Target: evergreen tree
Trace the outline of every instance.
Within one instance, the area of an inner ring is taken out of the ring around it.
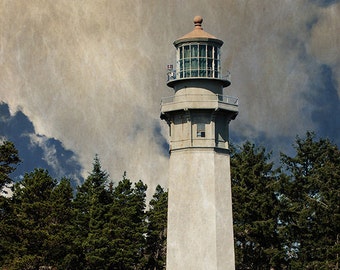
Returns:
[[[13,143],[8,141],[4,141],[0,146],[0,192],[4,192],[3,189],[7,184],[11,183],[11,181],[10,174],[14,171],[16,167],[15,166],[20,162],[20,158],[19,157],[18,152]]]
[[[123,178],[114,189],[113,196],[113,202],[108,213],[109,220],[105,227],[105,233],[109,238],[110,243],[109,247],[110,253],[108,269],[122,270],[135,269],[142,269],[141,262],[144,254],[146,227],[145,220],[145,203],[147,186],[140,181],[136,183],[133,188],[131,181],[126,178],[126,173],[124,173]]]
[[[14,144],[8,141],[4,141],[0,146],[0,267],[11,253],[11,248],[13,245],[13,238],[15,235],[16,229],[14,225],[14,220],[15,216],[13,212],[13,209],[10,198],[3,196],[7,193],[4,189],[8,184],[12,182],[10,175],[15,169],[20,160],[17,149],[15,148]]]
[[[89,233],[86,240],[83,245],[85,250],[85,256],[88,267],[92,270],[97,269],[105,269],[107,259],[108,249],[108,241],[107,236],[103,234],[104,225],[106,224],[106,214],[111,203],[112,199],[106,187],[108,176],[106,172],[102,170],[98,157],[96,157],[95,160],[93,170],[88,179],[91,183],[92,193],[90,198],[89,219]]]
[[[51,221],[51,212],[53,208],[51,199],[51,194],[57,182],[50,176],[46,170],[40,169],[36,169],[31,173],[25,175],[23,180],[15,185],[12,199],[13,209],[16,219],[14,220],[15,224],[15,228],[16,236],[12,235],[15,241],[11,248],[11,255],[6,261],[11,265],[11,269],[36,269],[42,265],[50,265],[48,259],[50,250],[46,249],[51,233],[50,229]]]
[[[295,146],[296,154],[293,158],[282,153],[282,162],[286,169],[289,176],[283,186],[283,195],[281,199],[286,204],[286,209],[282,214],[282,220],[286,225],[286,230],[283,231],[286,242],[288,258],[291,262],[292,269],[337,269],[339,266],[339,259],[340,247],[339,243],[340,221],[339,203],[340,179],[340,152],[338,148],[327,139],[316,139],[315,134],[308,131],[305,138],[297,137]]]
[[[74,236],[72,222],[74,215],[72,202],[73,198],[73,190],[69,179],[63,178],[57,186],[53,190],[51,194],[51,199],[52,207],[49,219],[49,236],[48,241],[44,244],[44,248],[49,251],[48,253],[47,260],[49,264],[55,266],[59,269],[72,269],[65,258],[72,253],[75,248],[73,241]]]
[[[103,233],[103,229],[106,222],[106,215],[108,208],[112,201],[112,199],[109,191],[106,187],[108,176],[107,172],[102,169],[98,156],[96,155],[94,159],[93,170],[84,183],[79,189],[74,202],[75,212],[75,220],[76,232],[75,245],[79,248],[74,251],[76,252],[67,258],[72,266],[78,265],[76,269],[105,269],[108,251],[107,237]]]
[[[159,184],[156,188],[156,191],[153,197],[149,203],[149,209],[147,213],[147,232],[146,255],[146,269],[154,270],[158,270],[165,269],[166,259],[166,248],[167,220],[168,198],[168,194]]]
[[[247,141],[239,150],[233,148],[231,160],[232,192],[233,200],[233,212],[236,260],[236,269],[267,269],[280,267],[281,262],[283,258],[283,253],[279,236],[278,218],[280,210],[280,204],[278,198],[277,190],[279,178],[278,171],[273,169],[273,164],[270,160],[270,155],[266,153],[265,148],[259,148]]]

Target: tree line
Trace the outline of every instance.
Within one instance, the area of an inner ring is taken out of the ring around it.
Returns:
[[[3,193],[0,197],[0,269],[112,269],[123,270],[148,269],[152,270],[165,269],[166,249],[167,191],[158,185],[150,201],[146,201],[147,186],[142,181],[132,182],[124,172],[121,180],[116,183],[111,181],[106,171],[102,169],[98,155],[94,159],[92,171],[75,192],[71,186],[71,179],[63,178],[58,181],[52,178],[45,169],[37,169],[24,175],[23,179],[12,185],[12,196],[5,196],[5,187],[12,183],[10,176],[20,161],[19,154],[13,143],[6,141],[0,145],[0,189]],[[248,141],[239,146],[231,146],[231,165],[236,269],[242,270],[249,269],[339,269],[339,255],[340,251],[339,238],[340,152],[338,147],[328,139],[318,138],[310,131],[303,138],[297,137],[294,143],[294,154],[290,156],[281,152],[279,165],[275,164],[264,147],[259,147]]]

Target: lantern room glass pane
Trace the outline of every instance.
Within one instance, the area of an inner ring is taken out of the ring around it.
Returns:
[[[204,58],[200,58],[199,61],[199,71],[200,69],[199,76],[202,77],[206,77],[206,59]]]
[[[191,45],[191,57],[197,57],[198,55],[198,45]]]
[[[184,73],[184,77],[190,77],[190,58],[186,58],[185,60],[184,58],[184,65],[183,69]]]
[[[190,49],[189,45],[185,45],[187,46],[184,46],[184,58],[189,58],[190,56]]]
[[[191,61],[191,76],[193,77],[197,77],[198,75],[198,59],[196,58],[192,58]]]
[[[183,76],[183,62],[182,58],[179,62],[179,69],[180,75],[179,73],[181,79]]]
[[[214,77],[217,78],[218,78],[219,74],[219,61],[218,60],[214,60]]]
[[[212,73],[213,70],[212,65],[213,61],[212,59],[208,59],[207,62],[208,63],[207,66],[207,75],[208,77],[212,77],[213,74]]]
[[[207,56],[208,58],[212,58],[212,49],[213,47],[212,46],[208,46],[207,49]]]
[[[206,45],[199,45],[199,51],[200,57],[205,57],[206,55]]]

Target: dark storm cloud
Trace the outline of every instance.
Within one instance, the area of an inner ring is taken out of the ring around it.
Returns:
[[[308,40],[303,40],[296,37],[291,39],[291,47],[294,47],[297,52],[300,63],[303,63],[307,77],[306,90],[302,92],[299,97],[303,102],[304,106],[301,107],[301,114],[309,114],[313,124],[313,130],[320,136],[329,138],[339,145],[340,141],[340,118],[336,116],[340,115],[339,84],[336,75],[336,65],[330,65],[325,62],[324,63],[322,58],[318,59],[312,54],[308,47]],[[306,22],[306,30],[308,31],[308,35],[312,36],[314,31],[322,17],[320,14],[320,17],[316,16],[311,17],[309,21]],[[335,3],[337,1],[315,1],[320,5],[327,6]],[[320,40],[319,43],[323,44],[325,40]]]
[[[339,3],[340,3],[340,0],[309,0],[313,3],[321,7],[327,7],[334,4]]]
[[[299,100],[301,118],[310,119],[312,123],[305,131],[309,130],[315,132],[320,136],[329,138],[339,145],[340,141],[340,118],[337,116],[340,115],[339,84],[337,76],[338,67],[337,62],[337,54],[332,59],[331,55],[334,54],[334,46],[328,45],[330,49],[328,53],[319,49],[319,54],[313,53],[313,45],[317,44],[319,48],[326,49],[324,44],[327,43],[327,39],[323,40],[319,33],[326,33],[319,30],[320,24],[324,29],[325,21],[324,14],[320,13],[318,17],[315,15],[306,20],[305,27],[306,32],[310,39],[307,39],[303,36],[293,32],[286,35],[285,44],[286,51],[295,51],[297,56],[298,61],[305,73],[305,78],[301,77],[301,81],[305,81],[303,91],[298,91],[297,99]],[[313,1],[326,7],[337,2],[335,1]],[[296,122],[304,126],[305,123],[296,117]],[[270,145],[272,140],[266,137],[266,145]],[[264,136],[259,133],[258,139]],[[301,130],[298,135],[303,135]],[[285,135],[286,141],[288,139]]]
[[[311,73],[310,80],[310,92],[306,93],[304,98],[310,102],[311,106],[313,106],[312,115],[312,120],[316,123],[317,129],[317,133],[321,136],[330,138],[334,138],[336,144],[340,146],[340,102],[338,93],[337,88],[339,87],[335,77],[332,68],[325,64],[317,66],[316,72]]]
[[[55,139],[40,135],[35,134],[35,130],[33,125],[29,118],[19,110],[12,116],[10,112],[9,107],[6,103],[0,103],[0,138],[3,140],[8,140],[13,142],[19,151],[19,155],[22,161],[13,174],[13,178],[17,180],[26,172],[30,172],[36,168],[43,168],[48,170],[52,176],[59,179],[62,177],[69,177],[73,180],[72,184],[75,186],[79,184],[82,180],[81,173],[82,168],[78,162],[75,154],[71,151],[64,148],[61,142]]]
[[[169,155],[169,147],[168,138],[165,137],[162,133],[162,129],[159,122],[155,122],[153,126],[153,135],[157,144],[157,145],[161,146],[162,151],[163,155],[168,157]]]

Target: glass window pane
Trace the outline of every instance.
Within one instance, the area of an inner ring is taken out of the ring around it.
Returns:
[[[212,58],[212,46],[208,46],[207,52],[207,56],[210,58]]]
[[[213,68],[212,67],[212,61],[213,63],[212,59],[208,59],[207,75],[208,77],[212,77],[213,74],[212,73]]]
[[[206,77],[206,59],[204,58],[200,58],[199,61],[199,71],[200,69],[199,76],[202,77]]]
[[[191,77],[198,77],[198,70],[192,70],[191,73]]]
[[[188,59],[184,59],[184,77],[189,77],[190,75],[190,58]]]
[[[200,69],[199,72],[199,77],[206,77],[207,75],[206,74],[206,70],[205,69],[203,70]]]
[[[192,58],[191,61],[191,69],[196,69],[197,71],[198,67],[198,59],[196,58]]]
[[[197,77],[198,75],[198,59],[196,58],[192,58],[191,61],[191,77]]]
[[[219,74],[219,62],[220,61],[216,60],[214,62],[214,77],[217,78],[218,78]]]
[[[197,126],[197,137],[205,137],[205,124],[203,123],[198,123]]]
[[[199,56],[201,57],[205,57],[206,55],[206,45],[199,45]]]
[[[187,46],[184,46],[184,58],[189,58],[190,56],[190,51],[189,47],[190,49],[189,45],[185,45]]]
[[[191,57],[197,57],[198,55],[198,45],[191,45]]]
[[[190,68],[190,59],[185,59],[184,62],[184,70],[189,70]]]

